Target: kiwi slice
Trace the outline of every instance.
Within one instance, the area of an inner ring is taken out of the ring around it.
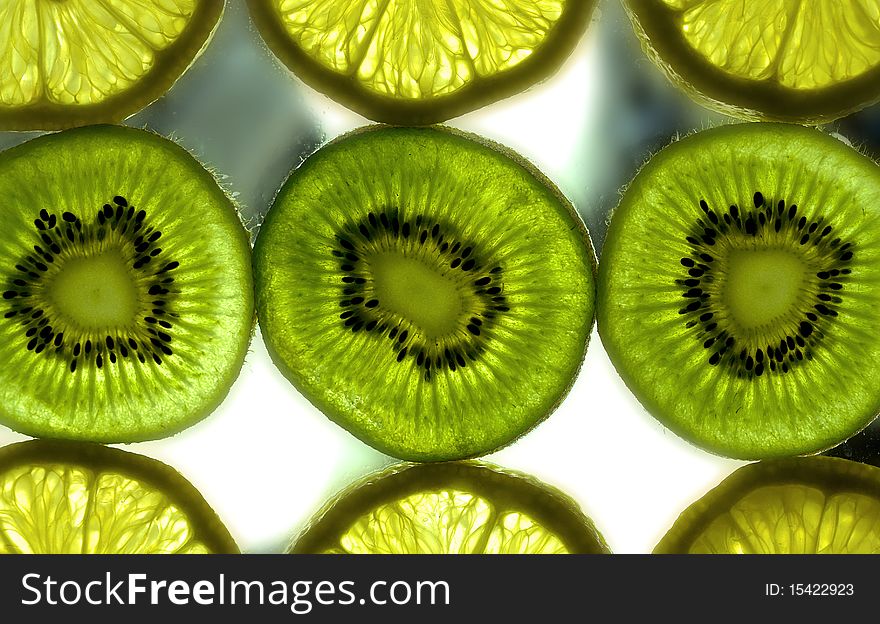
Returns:
[[[752,459],[811,453],[829,448],[866,426],[880,409],[880,256],[880,168],[841,141],[819,131],[792,125],[755,123],[727,126],[698,133],[664,148],[637,174],[611,219],[599,273],[598,320],[603,344],[627,385],[654,416],[684,438],[712,452],[737,458]]]
[[[154,439],[178,431],[207,415],[224,397],[240,369],[252,330],[254,317],[248,236],[234,207],[213,177],[181,147],[152,133],[123,127],[95,126],[40,137],[0,154],[0,374],[0,421],[28,435],[120,442]]]
[[[880,469],[842,459],[823,457],[808,457],[765,461],[745,466],[737,470],[714,489],[684,511],[654,550],[659,554],[880,554]]]
[[[332,419],[378,450],[404,459],[435,461],[481,455],[511,442],[549,415],[567,392],[583,360],[594,313],[594,256],[584,224],[555,187],[521,158],[502,148],[448,129],[374,128],[355,132],[319,150],[289,177],[277,196],[256,241],[254,255],[258,315],[270,353],[281,370],[307,398]]]
[[[610,552],[603,538],[573,499],[531,477],[478,462],[452,462],[417,465],[398,465],[369,476],[346,489],[331,500],[296,540],[290,549],[292,553],[405,554],[601,554]]]

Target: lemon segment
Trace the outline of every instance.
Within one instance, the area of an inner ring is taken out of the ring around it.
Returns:
[[[491,532],[488,542],[483,550],[483,554],[569,554],[568,550],[558,536],[524,513],[518,512],[510,512],[502,515]]]
[[[846,2],[835,0],[767,0],[763,2],[743,2],[739,0],[663,0],[667,6],[679,12],[679,26],[687,42],[711,63],[730,74],[756,80],[771,80],[793,89],[817,89],[854,78],[880,64],[880,3],[875,0],[853,0]]]
[[[474,73],[472,62],[467,56],[466,47],[457,24],[457,17],[451,6],[444,2],[423,3],[418,0],[389,0],[380,19],[365,56],[357,71],[357,78],[367,89],[396,97],[418,99],[453,93],[472,80]]]
[[[846,460],[826,457],[810,457],[760,462],[742,467],[685,511],[654,550],[658,553],[701,554],[880,554],[880,469]]]
[[[672,80],[699,103],[731,115],[747,119],[770,119],[812,124],[832,121],[880,100],[880,0],[624,0],[644,50]]]
[[[519,0],[446,0],[438,2],[424,2],[420,0],[373,0],[345,2],[330,0],[283,0],[278,7],[281,19],[289,35],[308,54],[333,71],[355,75],[362,85],[375,92],[400,98],[421,99],[453,93],[471,82],[476,75],[488,76],[513,68],[539,47],[563,12],[565,0],[542,0],[538,3]]]
[[[340,540],[340,547],[329,552],[359,554],[466,554],[470,553],[491,554],[526,554],[530,553],[563,554],[569,552],[557,536],[523,512],[508,512],[499,514],[490,501],[463,491],[449,490],[414,494],[394,503],[381,506],[358,518]]]
[[[462,35],[469,55],[479,76],[488,76],[505,71],[519,64],[527,58],[539,47],[562,16],[566,0],[472,0],[468,2],[457,2],[456,7]]]
[[[0,554],[190,554],[216,552],[238,552],[231,537],[195,489],[171,468],[148,458],[92,444],[46,441],[30,441],[0,449]]]
[[[426,125],[465,113],[517,92],[552,74],[570,53],[587,24],[596,0],[248,0],[253,20],[272,51],[307,82],[342,103],[375,120],[408,125]]]
[[[192,530],[185,515],[161,493],[135,480],[116,474],[93,474],[84,470],[57,465],[33,467],[20,467],[3,475],[2,488],[0,492],[0,529],[8,551],[24,553],[173,553],[185,549],[204,550],[204,545],[193,539]]]
[[[0,23],[7,25],[0,33],[0,58],[7,58],[7,71],[0,72],[0,105],[25,105],[43,100],[66,104],[93,104],[127,89],[154,66],[156,51],[165,48],[179,36],[195,8],[196,0],[67,0],[63,2],[48,0],[10,0],[0,11]]]
[[[291,547],[290,552],[337,554],[527,554],[608,553],[608,547],[592,523],[566,495],[527,476],[500,470],[476,461],[394,466],[352,485],[329,502]]]
[[[4,0],[0,5],[0,129],[57,129],[90,123],[118,121],[162,94],[186,68],[211,35],[223,9],[224,0]]]
[[[39,67],[39,53],[40,27],[36,10],[29,6],[34,3],[23,0],[11,0],[0,5],[0,105],[19,105],[34,101],[40,97],[42,91]]]
[[[363,49],[379,18],[386,0],[366,0],[343,2],[336,0],[282,0],[278,6],[279,15],[285,30],[305,52],[333,71],[347,73],[355,69],[363,56]]]
[[[809,553],[880,553],[880,501],[857,493],[838,494],[827,497],[816,488],[790,486],[762,487],[749,494],[732,507],[729,513],[716,519],[706,532],[697,539],[691,549],[690,553],[727,553],[734,552],[746,554]]]

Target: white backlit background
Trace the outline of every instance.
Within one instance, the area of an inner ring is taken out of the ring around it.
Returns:
[[[696,106],[673,89],[642,54],[616,0],[602,2],[590,30],[558,75],[529,91],[450,122],[454,126],[486,136],[519,151],[544,171],[575,204],[600,249],[609,210],[617,203],[618,192],[648,155],[668,142],[673,135],[719,123],[723,118]],[[334,425],[300,395],[273,366],[257,331],[240,377],[222,406],[201,423],[172,438],[123,447],[168,462],[192,481],[222,518],[244,552],[280,552],[324,501],[350,482],[393,462]],[[594,521],[614,552],[650,552],[680,512],[742,463],[700,452],[661,427],[635,400],[612,367],[595,331],[580,376],[566,400],[547,421],[511,446],[486,458],[493,463],[529,473],[568,492]],[[167,95],[126,122],[173,137],[219,175],[251,224],[258,223],[287,172],[324,142],[369,122],[308,88],[277,61],[259,39],[241,0],[229,0],[224,18],[210,47]],[[0,149],[19,143],[35,133],[0,133]],[[0,426],[0,445],[22,440],[22,436]]]

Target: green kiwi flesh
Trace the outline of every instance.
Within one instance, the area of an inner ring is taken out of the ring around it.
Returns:
[[[113,126],[92,126],[37,138],[0,154],[0,372],[0,422],[29,435],[111,442],[128,442],[163,437],[199,421],[220,403],[240,370],[254,323],[249,238],[235,209],[212,175],[179,146],[150,132]]]
[[[756,459],[817,452],[833,446],[866,426],[880,410],[880,218],[880,168],[844,143],[817,130],[790,125],[753,123],[727,126],[701,132],[674,143],[652,158],[631,183],[611,220],[599,272],[598,322],[601,339],[620,375],[650,413],[685,439],[712,452],[737,458]]]
[[[277,196],[256,241],[254,255],[258,316],[269,351],[279,368],[306,397],[333,420],[379,450],[404,459],[436,461],[481,455],[511,442],[549,415],[568,391],[583,359],[594,316],[594,256],[584,224],[559,192],[529,164],[499,148],[446,129],[376,128],[358,131],[321,149],[291,174]]]

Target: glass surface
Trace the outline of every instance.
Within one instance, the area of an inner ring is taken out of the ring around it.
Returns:
[[[522,94],[448,122],[510,146],[534,162],[571,199],[586,222],[598,251],[604,239],[607,219],[622,187],[649,156],[677,135],[720,123],[727,118],[703,109],[674,89],[642,53],[618,0],[601,1],[590,30],[556,76]],[[169,439],[125,446],[129,450],[154,457],[175,467],[196,486],[221,517],[244,552],[280,552],[328,497],[359,477],[394,462],[337,427],[306,401],[274,367],[257,331],[241,374],[223,405],[203,422]],[[681,511],[743,463],[716,457],[687,444],[656,422],[631,395],[611,365],[594,330],[584,366],[569,396],[549,419],[515,444],[485,458],[502,466],[527,472],[569,493],[591,517],[615,553],[650,552]],[[217,173],[250,224],[257,225],[289,170],[329,139],[370,122],[308,88],[274,58],[259,38],[241,0],[231,0],[211,45],[168,94],[125,122],[131,126],[148,127],[179,142]],[[880,153],[880,109],[876,106],[839,123],[842,133],[877,157]],[[870,431],[840,452],[875,462],[878,443]],[[0,133],[0,149],[23,142],[38,133]],[[25,438],[0,426],[0,445]]]

